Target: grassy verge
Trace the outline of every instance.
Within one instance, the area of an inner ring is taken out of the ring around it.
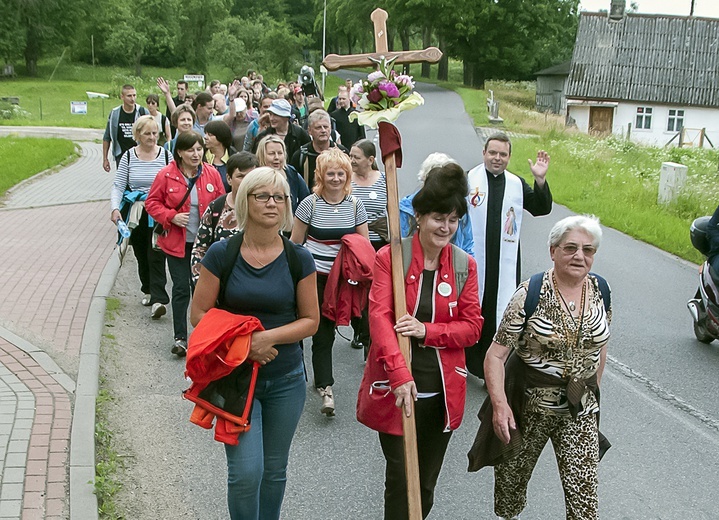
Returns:
[[[110,412],[113,400],[111,392],[104,377],[100,377],[100,388],[96,404],[95,444],[96,451],[95,492],[98,500],[98,512],[102,520],[119,520],[123,517],[115,502],[115,497],[122,488],[120,473],[124,466],[124,460],[118,453],[113,434],[108,425]],[[105,324],[107,329],[111,329],[120,307],[120,301],[115,298],[107,298],[106,307]],[[108,348],[111,352],[115,345],[115,337],[110,331],[103,333],[103,349],[107,354]]]
[[[34,175],[47,169],[66,164],[74,160],[79,156],[74,145],[71,141],[63,139],[29,138],[14,137],[0,137],[0,194],[1,198],[8,189],[20,182]]]

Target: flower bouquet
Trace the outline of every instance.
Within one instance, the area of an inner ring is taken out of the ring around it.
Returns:
[[[413,90],[415,85],[411,76],[398,74],[392,69],[393,59],[387,60],[383,57],[378,63],[378,70],[369,74],[367,78],[355,84],[350,91],[351,98],[362,110],[349,115],[351,121],[357,120],[361,124],[376,129],[380,121],[394,122],[399,116],[402,111],[418,107],[424,104],[424,100],[418,93]]]

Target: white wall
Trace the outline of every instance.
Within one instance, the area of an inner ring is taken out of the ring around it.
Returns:
[[[706,127],[706,134],[715,147],[719,147],[719,109],[701,108],[651,104],[647,103],[620,103],[615,111],[613,133],[617,135],[626,135],[627,127],[630,122],[632,126],[631,135],[631,141],[658,146],[664,146],[677,132],[667,131],[668,118],[670,109],[677,110],[684,110],[684,117],[683,126],[688,129],[685,141],[693,140],[698,147],[698,130]],[[637,106],[652,107],[652,120],[650,129],[636,129]],[[674,146],[678,145],[678,137],[672,142]],[[705,139],[704,147],[711,147]]]
[[[631,122],[631,141],[639,143],[656,146],[664,146],[677,132],[667,131],[669,109],[684,110],[684,119],[683,126],[688,129],[685,141],[694,141],[698,147],[698,129],[706,128],[706,135],[716,148],[719,148],[719,109],[700,108],[641,103],[620,102],[614,111],[613,128],[613,134],[620,136],[626,136],[627,128]],[[588,133],[590,107],[585,105],[577,106],[568,105],[568,116],[574,119],[579,130]],[[636,118],[638,106],[652,107],[652,120],[650,129],[636,129]],[[678,145],[678,137],[672,143],[673,147]],[[705,138],[704,147],[709,148],[709,143]]]
[[[575,120],[574,121],[578,128],[581,132],[588,133],[589,125],[589,112],[590,110],[588,106],[577,106],[567,105],[567,112],[568,116]]]

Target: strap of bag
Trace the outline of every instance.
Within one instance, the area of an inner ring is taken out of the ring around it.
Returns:
[[[455,275],[455,284],[458,297],[462,292],[468,278],[469,264],[467,253],[452,243],[452,258],[453,268]],[[406,237],[401,239],[401,245],[404,275],[406,278],[412,258],[412,237]]]
[[[202,166],[200,166],[200,169],[197,175],[191,179],[186,192],[184,196],[181,201],[175,209],[175,211],[179,211],[182,207],[186,201],[200,176],[202,172]]]
[[[524,321],[525,326],[530,317],[534,314],[538,304],[544,272],[534,274],[530,277],[524,307],[525,318]],[[603,277],[591,272],[589,274],[597,279],[599,289],[605,309],[608,312],[611,306],[611,292],[607,282]]]
[[[214,237],[214,231],[217,227],[219,220],[219,218],[224,208],[225,202],[226,204],[227,194],[223,194],[209,204],[211,215],[211,230]]]
[[[233,269],[239,256],[241,247],[243,240],[244,232],[242,231],[227,239],[227,247],[220,277],[220,286],[217,300],[221,309],[225,307],[225,292]],[[296,295],[296,287],[302,277],[302,265],[293,243],[288,239],[282,235],[280,235],[283,241],[284,253],[286,256]]]

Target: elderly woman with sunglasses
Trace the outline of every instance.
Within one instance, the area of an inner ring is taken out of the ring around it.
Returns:
[[[600,457],[601,436],[598,429],[599,405],[599,387],[605,363],[611,316],[610,292],[605,280],[590,272],[602,235],[598,219],[587,216],[570,216],[556,223],[549,234],[549,251],[554,267],[519,286],[508,305],[487,355],[484,366],[489,397],[480,414],[482,425],[470,454],[470,470],[476,470],[486,465],[495,465],[495,512],[500,518],[517,519],[526,504],[527,485],[539,456],[548,440],[552,441],[565,496],[566,519],[594,520],[598,517],[597,468]],[[483,428],[490,436],[482,436]],[[495,449],[487,449],[494,442]]]
[[[237,445],[225,445],[228,470],[228,504],[231,519],[279,519],[287,477],[286,473],[291,442],[303,410],[306,394],[302,352],[299,341],[315,332],[319,321],[315,267],[311,255],[299,245],[288,243],[281,233],[292,229],[292,213],[289,198],[289,187],[283,172],[262,166],[250,172],[240,185],[235,202],[235,210],[242,240],[237,258],[227,259],[229,239],[217,242],[210,247],[204,258],[192,305],[191,320],[194,326],[220,299],[222,308],[234,313],[259,318],[264,330],[253,333],[249,358],[261,364],[254,397],[250,430],[241,434]],[[223,277],[224,265],[232,265],[231,277]],[[292,254],[295,258],[297,272],[293,272]],[[226,286],[221,289],[220,285],[225,278]]]

